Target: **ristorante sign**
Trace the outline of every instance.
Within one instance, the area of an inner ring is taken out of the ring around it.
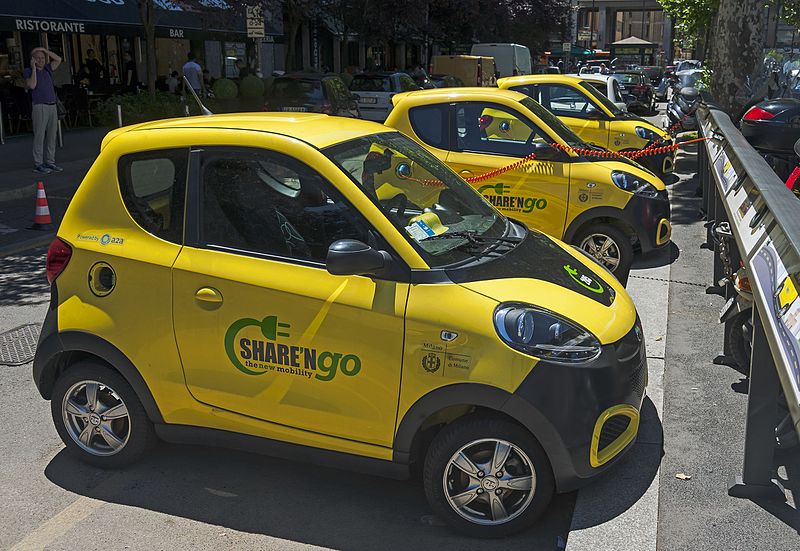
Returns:
[[[15,29],[19,31],[48,32],[82,33],[86,33],[86,23],[82,22],[69,21],[47,20],[17,18],[15,21]]]

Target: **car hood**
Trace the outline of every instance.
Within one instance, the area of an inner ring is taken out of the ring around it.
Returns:
[[[636,311],[632,301],[621,284],[608,272],[579,251],[539,232],[530,231],[524,240],[500,259],[461,269],[449,274],[452,280],[466,288],[498,302],[522,302],[549,310],[577,323],[589,330],[604,344],[615,342],[623,337],[632,327],[636,318]]]

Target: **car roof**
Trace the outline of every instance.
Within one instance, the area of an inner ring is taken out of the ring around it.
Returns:
[[[520,101],[529,97],[519,92],[491,87],[457,87],[455,88],[436,88],[399,93],[394,95],[392,99],[394,105],[397,106],[401,100],[412,98],[413,99],[431,99],[445,101],[491,101],[499,96],[504,97],[513,101]]]
[[[534,75],[522,75],[502,78],[497,81],[498,85],[505,84],[509,86],[520,85],[539,82],[570,84],[577,84],[584,78],[580,77],[560,74],[538,74]]]
[[[280,76],[275,78],[275,80],[322,80],[326,78],[334,78],[332,77],[340,78],[335,74],[304,73],[299,72],[297,73],[291,73]]]
[[[611,71],[610,71],[609,75],[618,74],[632,74],[641,75],[645,74],[641,71],[639,70],[613,70]]]
[[[296,138],[318,148],[322,148],[356,138],[377,133],[394,131],[378,123],[353,118],[337,117],[314,113],[291,113],[265,112],[263,113],[238,113],[164,119],[121,128],[113,130],[104,138],[101,149],[105,147],[113,138],[127,132],[158,131],[173,131],[189,129],[208,129],[253,131],[277,134]]]
[[[377,77],[386,77],[391,76],[397,74],[404,74],[400,72],[382,71],[373,71],[371,72],[364,72],[353,75],[353,78],[364,77],[372,78]]]

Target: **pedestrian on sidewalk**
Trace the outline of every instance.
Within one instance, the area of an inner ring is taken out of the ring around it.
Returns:
[[[56,138],[58,118],[57,105],[57,98],[53,83],[53,73],[61,63],[62,58],[45,48],[39,47],[31,50],[30,67],[24,69],[23,76],[26,86],[31,91],[34,140],[33,145],[34,171],[41,174],[48,174],[54,171],[61,172],[62,168],[55,164]]]
[[[193,52],[189,52],[187,62],[182,66],[183,73],[192,89],[197,93],[198,97],[203,97],[205,90],[202,67],[197,62]]]

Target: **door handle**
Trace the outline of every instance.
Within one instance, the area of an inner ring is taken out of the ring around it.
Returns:
[[[209,287],[202,287],[196,291],[195,296],[196,299],[205,302],[218,304],[223,302],[223,297],[220,291],[216,289]]]
[[[459,175],[460,175],[463,177],[471,177],[473,174],[473,172],[469,170],[464,169],[464,170],[459,171]]]

